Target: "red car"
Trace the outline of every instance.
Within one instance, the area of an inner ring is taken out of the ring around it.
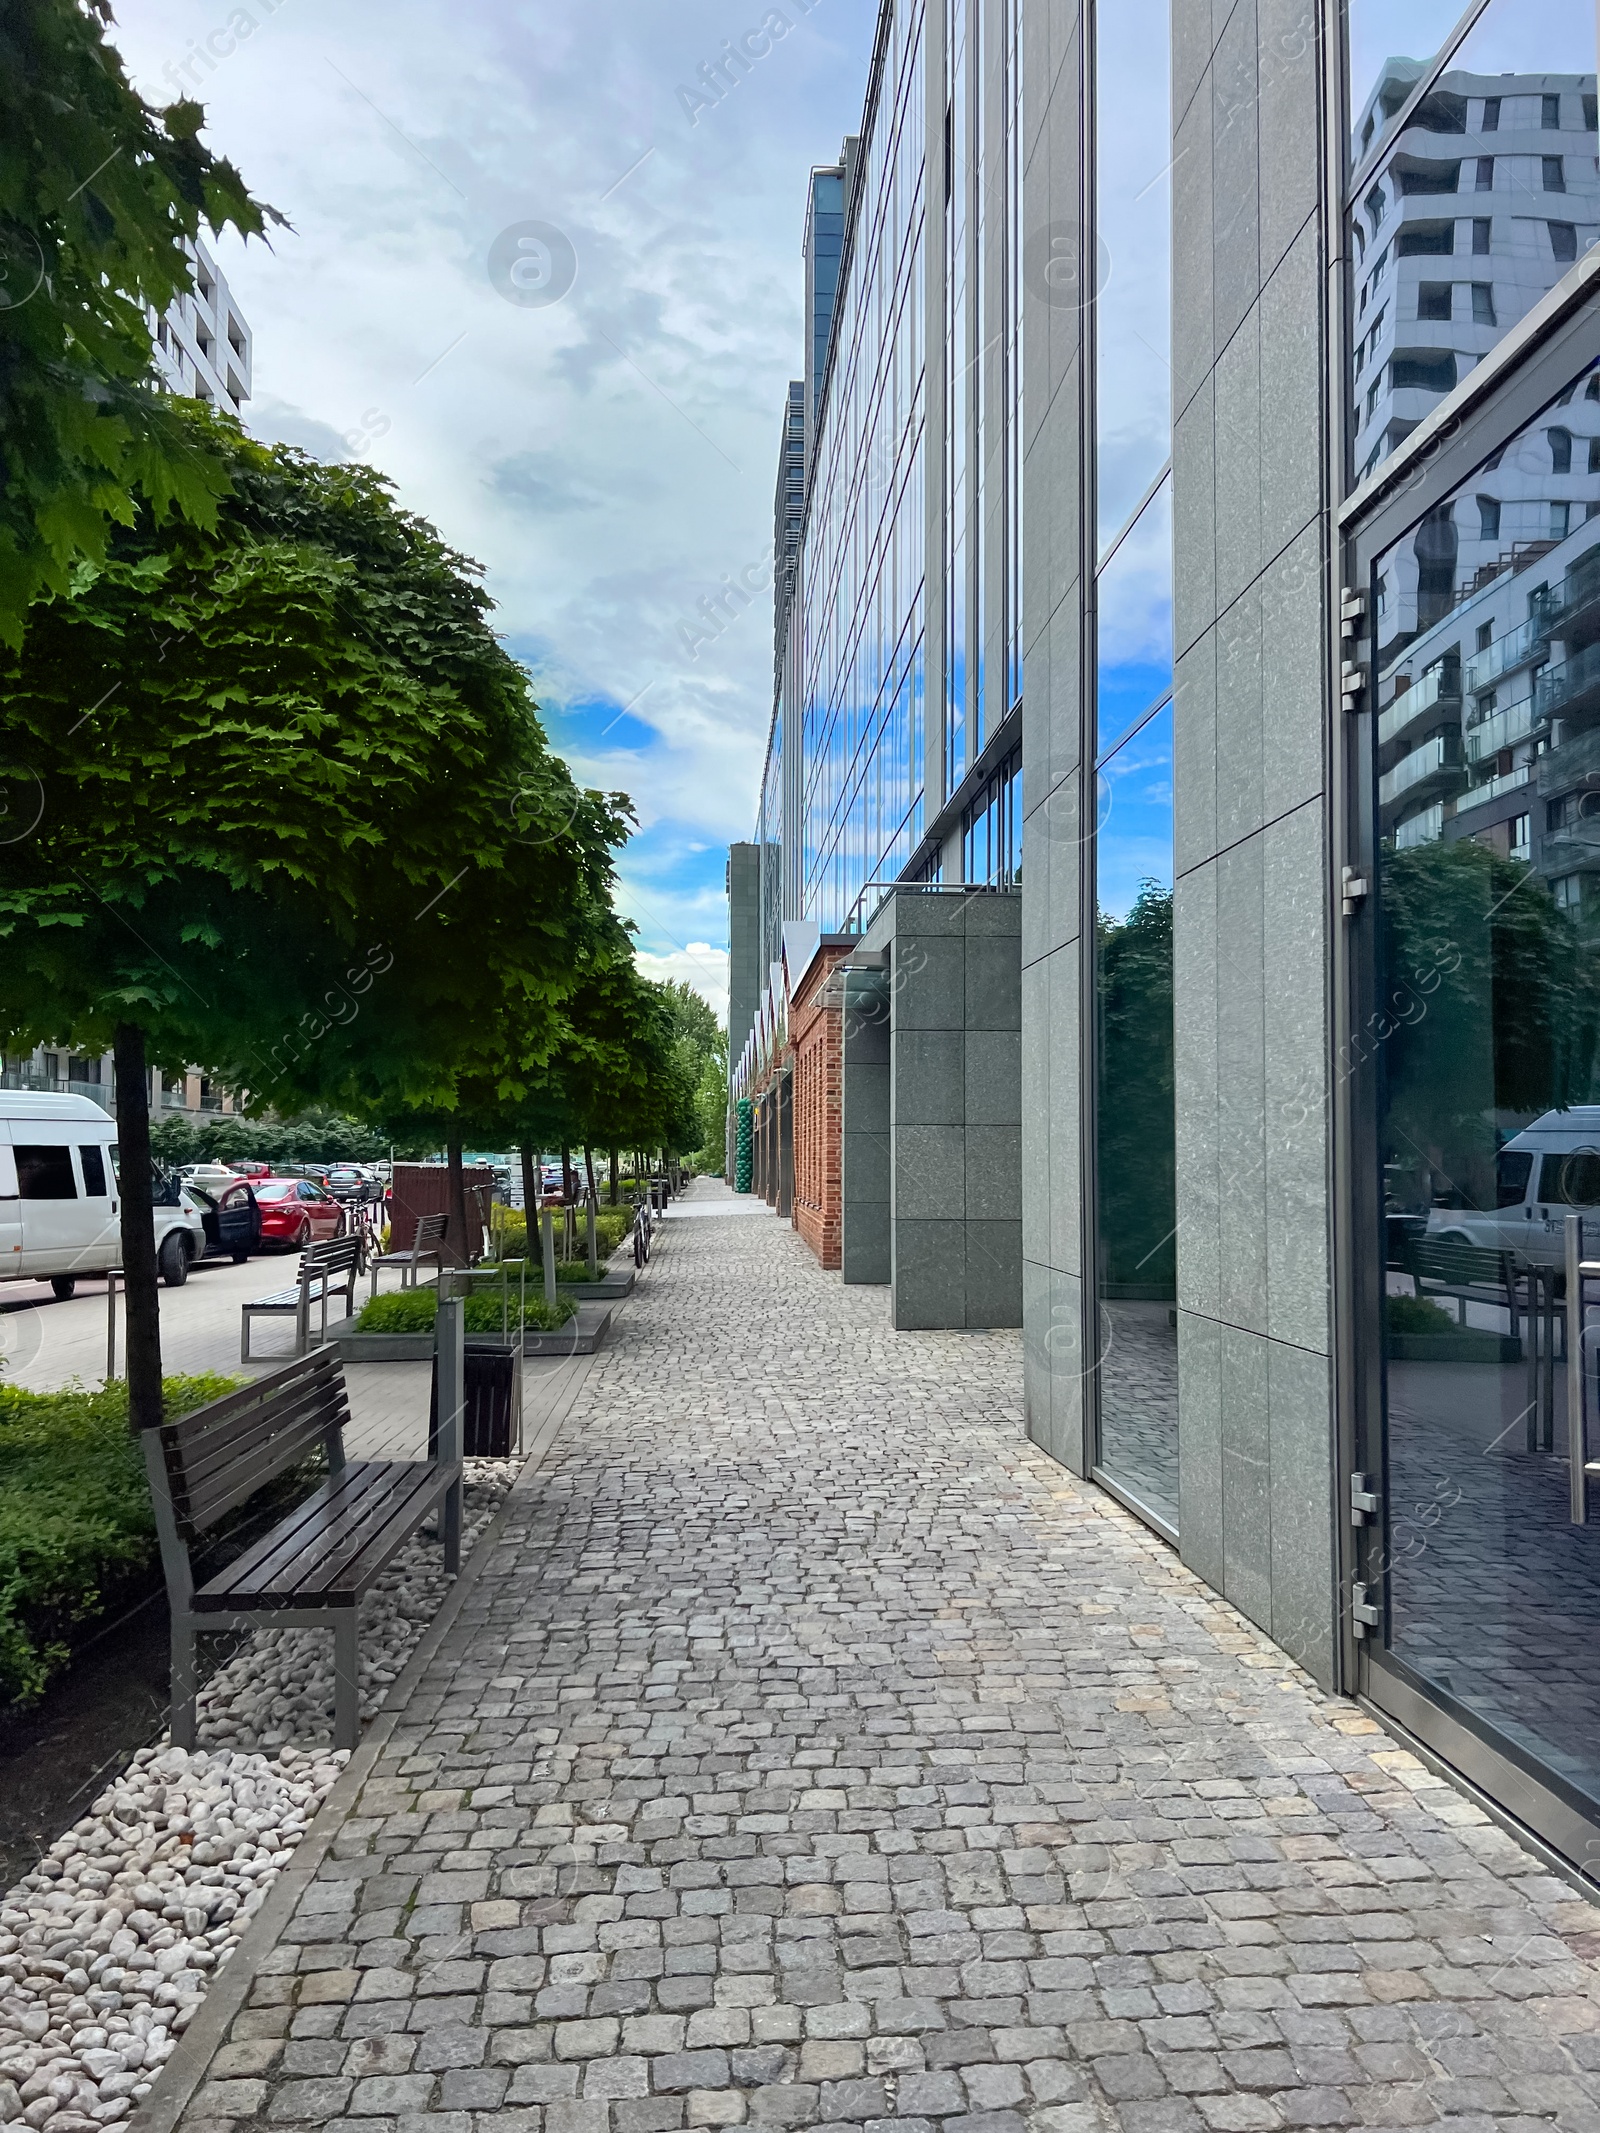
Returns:
[[[264,1178],[251,1181],[261,1220],[261,1240],[263,1248],[297,1249],[340,1234],[343,1224],[343,1209],[321,1187],[303,1179]]]

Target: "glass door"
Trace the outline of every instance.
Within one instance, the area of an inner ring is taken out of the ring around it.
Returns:
[[[1353,1508],[1365,1522],[1352,1601],[1366,1690],[1579,1861],[1600,1855],[1600,1490],[1574,1489],[1567,1391],[1567,1235],[1575,1216],[1600,1257],[1600,365],[1578,374],[1374,556],[1367,581],[1374,984],[1361,1069],[1372,1125],[1368,1246],[1382,1272],[1369,1297],[1379,1368]],[[1581,1345],[1592,1377],[1600,1335],[1598,1309]]]

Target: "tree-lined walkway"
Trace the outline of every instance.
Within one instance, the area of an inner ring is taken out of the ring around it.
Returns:
[[[1016,1335],[894,1335],[879,1291],[842,1288],[774,1218],[717,1219],[672,1220],[658,1258],[456,1622],[186,2114],[185,2123],[355,2124],[403,2133],[667,2133],[684,2126],[865,2127],[876,2133],[1091,2133],[1252,2133],[1282,2125],[1600,2125],[1599,1915],[1348,1704],[1326,1700],[1117,1506],[1076,1484],[1023,1438]]]

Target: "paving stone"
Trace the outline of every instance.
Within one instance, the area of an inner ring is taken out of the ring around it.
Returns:
[[[717,1213],[722,1187],[696,1186],[708,1214],[673,1216],[532,1485],[514,1498],[492,1572],[475,1585],[414,1694],[180,2122],[180,2133],[310,2126],[335,2133],[675,2133],[731,2125],[773,2133],[1282,2133],[1301,2128],[1429,2126],[1457,2133],[1600,2133],[1600,1916],[1349,1704],[1326,1696],[1120,1507],[1050,1462],[1024,1437],[1016,1334],[893,1334],[881,1290],[843,1287],[770,1215]]]

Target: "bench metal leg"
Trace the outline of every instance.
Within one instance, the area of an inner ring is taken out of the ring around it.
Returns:
[[[359,1607],[353,1606],[339,1611],[334,1624],[336,1684],[335,1695],[335,1746],[341,1749],[354,1749],[359,1743],[361,1726],[359,1668]]]
[[[170,1728],[173,1745],[192,1752],[196,1743],[197,1671],[196,1635],[192,1621],[175,1616],[171,1628],[170,1695]]]
[[[443,1543],[444,1566],[449,1574],[456,1575],[460,1569],[462,1509],[462,1485],[459,1477],[448,1490],[441,1512],[441,1535]]]
[[[251,1360],[250,1343],[251,1315],[247,1307],[241,1311],[242,1328],[241,1333],[241,1347],[240,1358],[243,1363]]]

